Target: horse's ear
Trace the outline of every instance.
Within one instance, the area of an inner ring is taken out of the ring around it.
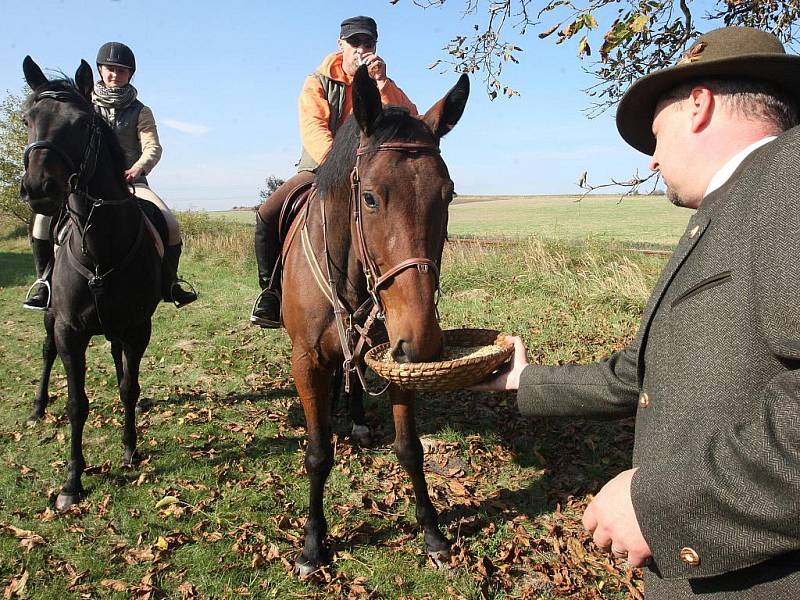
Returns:
[[[440,100],[429,109],[422,118],[424,122],[428,125],[437,137],[442,137],[455,127],[462,115],[468,98],[470,85],[468,75],[462,74],[455,86]]]
[[[82,59],[81,63],[76,72],[75,79],[76,84],[80,92],[87,100],[91,101],[91,97],[94,85],[92,69],[88,63]]]
[[[382,112],[382,105],[380,95],[376,83],[369,75],[366,65],[362,65],[358,69],[355,74],[352,87],[353,109],[353,113],[361,129],[366,136],[370,136],[373,132],[375,122]]]
[[[29,55],[25,57],[23,64],[23,70],[26,81],[29,87],[34,90],[46,83],[48,80],[43,73],[41,69]]]

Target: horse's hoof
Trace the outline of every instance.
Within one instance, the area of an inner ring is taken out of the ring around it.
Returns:
[[[26,426],[30,428],[37,426],[42,419],[43,419],[43,415],[41,415],[34,413],[26,419]]]
[[[135,408],[135,413],[139,415],[149,411],[153,406],[154,404],[152,400],[148,398],[140,398],[137,402]]]
[[[294,573],[302,578],[307,577],[318,571],[320,567],[319,565],[315,565],[305,561],[301,556],[295,561],[294,568]]]
[[[122,463],[123,468],[132,468],[139,464],[141,458],[138,452],[135,450],[131,452],[125,452],[123,456]]]
[[[450,553],[448,549],[443,550],[428,550],[427,553],[428,557],[430,558],[437,568],[441,569],[448,568],[450,563]]]
[[[61,491],[58,496],[55,503],[55,509],[58,511],[64,511],[68,509],[75,504],[81,501],[81,494],[72,494]]]
[[[360,446],[364,448],[368,448],[372,447],[373,443],[372,435],[370,430],[367,426],[353,424],[351,432],[351,439],[355,441]]]

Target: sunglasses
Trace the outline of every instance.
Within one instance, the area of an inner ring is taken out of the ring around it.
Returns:
[[[374,39],[367,35],[361,34],[357,34],[344,39],[351,47],[356,48],[360,47],[369,50],[374,50],[376,43]]]

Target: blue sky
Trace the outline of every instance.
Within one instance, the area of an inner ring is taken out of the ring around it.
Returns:
[[[149,179],[152,186],[172,208],[217,210],[258,203],[258,192],[267,176],[289,177],[300,152],[295,103],[303,80],[335,46],[341,19],[362,13],[375,17],[379,27],[378,53],[386,60],[388,73],[424,112],[456,82],[457,74],[427,69],[436,59],[447,57],[441,48],[453,37],[482,22],[483,14],[462,16],[463,0],[450,0],[445,7],[422,9],[405,0],[393,5],[387,0],[224,1],[186,0],[3,0],[4,16],[0,23],[0,93],[19,92],[23,85],[21,64],[27,53],[45,70],[61,70],[72,76],[82,57],[93,65],[98,47],[106,41],[123,41],[135,51],[138,68],[133,82],[143,102],[154,110],[165,155]],[[472,93],[461,122],[442,142],[442,152],[460,194],[554,194],[579,192],[576,183],[585,169],[592,183],[629,178],[634,171],[647,172],[647,158],[626,146],[618,136],[611,112],[590,120],[581,112],[590,102],[581,91],[592,83],[577,55],[574,42],[557,46],[549,39],[540,41],[533,29],[516,42],[523,47],[521,64],[506,67],[505,78],[522,96],[489,101],[479,74],[472,76]]]

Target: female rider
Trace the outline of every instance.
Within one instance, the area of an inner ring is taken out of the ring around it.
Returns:
[[[162,151],[152,111],[137,99],[137,90],[130,83],[136,67],[134,54],[127,45],[117,42],[108,42],[99,49],[96,62],[101,79],[95,83],[92,99],[95,108],[116,133],[126,159],[125,179],[133,188],[135,195],[156,205],[164,217],[168,228],[168,244],[165,250],[162,268],[162,293],[165,301],[174,302],[178,308],[197,299],[196,292],[181,289],[177,275],[178,265],[182,245],[178,221],[165,204],[149,187],[146,177],[159,161]],[[50,218],[36,214],[33,227],[32,246],[38,277],[46,280],[47,265],[52,261],[52,243],[50,239]],[[46,285],[41,285],[34,293],[29,295],[23,305],[27,308],[47,310],[49,303],[49,292]]]

